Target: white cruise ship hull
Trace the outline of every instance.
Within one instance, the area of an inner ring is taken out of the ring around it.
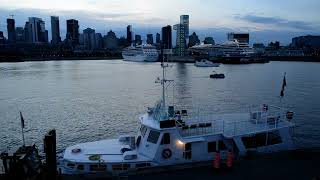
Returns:
[[[140,55],[129,56],[127,55],[121,55],[123,56],[123,60],[126,61],[142,62],[156,62],[158,60],[158,56],[154,56]]]

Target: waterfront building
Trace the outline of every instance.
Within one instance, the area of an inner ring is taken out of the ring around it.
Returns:
[[[29,22],[28,27],[30,42],[35,43],[48,42],[48,31],[45,30],[45,23],[41,18],[33,17],[29,17]]]
[[[291,46],[294,48],[320,48],[320,36],[316,36],[309,35],[305,36],[301,36],[293,38],[292,37],[292,41]]]
[[[193,46],[201,44],[200,43],[200,41],[196,33],[194,31],[189,37],[189,42],[188,47],[192,47]]]
[[[95,49],[96,41],[95,34],[95,30],[90,28],[86,28],[88,29],[83,30],[84,46],[85,50],[93,50]]]
[[[79,26],[78,21],[74,19],[71,19],[66,21],[67,25],[67,29],[66,40],[72,43],[72,45],[78,45],[79,43]]]
[[[257,54],[264,54],[265,52],[265,45],[262,43],[254,43],[253,45],[253,49],[256,55]]]
[[[15,20],[10,18],[8,19],[7,20],[7,25],[8,39],[8,43],[10,43],[11,44],[16,42],[16,38],[15,25]]]
[[[180,18],[180,24],[178,24],[174,25],[174,31],[175,29],[177,33],[176,36],[176,54],[179,56],[185,56],[186,54],[186,50],[189,39],[189,15],[181,15]]]
[[[57,44],[61,42],[60,32],[59,21],[59,17],[57,16],[51,16],[51,27],[52,39],[51,43],[53,44]]]
[[[132,26],[130,25],[128,25],[127,28],[127,41],[128,45],[131,45],[133,39],[132,38],[133,34],[132,30]]]
[[[160,44],[161,42],[161,38],[159,33],[156,33],[156,44]]]
[[[168,26],[162,27],[162,49],[172,49],[172,28],[169,24]]]
[[[146,40],[147,44],[151,44],[152,46],[153,42],[153,34],[147,34],[147,42]]]
[[[232,33],[228,33],[227,36],[228,41],[232,41],[236,40],[240,43],[245,43],[249,44],[250,40],[249,35],[249,33],[236,33],[230,32]]]
[[[0,31],[0,44],[4,44],[5,42],[5,38],[2,31]]]
[[[16,35],[16,42],[25,42],[25,38],[24,29],[23,27],[16,27],[16,31],[15,29]]]
[[[84,37],[83,33],[80,33],[79,36],[79,45],[84,45]]]
[[[104,48],[107,49],[113,50],[118,49],[118,38],[117,38],[115,33],[111,30],[106,34],[108,35],[104,36]]]
[[[25,24],[24,31],[24,38],[25,42],[30,43],[32,43],[32,38],[33,40],[32,35],[32,28],[30,22],[27,21]]]
[[[102,34],[100,33],[96,33],[95,36],[95,44],[96,42],[95,47],[97,49],[102,49],[103,47],[103,41]]]
[[[215,45],[215,41],[214,41],[213,37],[205,37],[204,41],[203,42],[204,44],[208,44]]]
[[[140,35],[135,35],[135,45],[141,45],[142,43],[142,39]]]

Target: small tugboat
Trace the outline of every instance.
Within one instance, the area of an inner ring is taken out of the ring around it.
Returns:
[[[148,108],[147,112],[139,117],[140,129],[136,136],[127,135],[121,136],[117,139],[111,139],[78,144],[66,148],[58,166],[59,172],[65,175],[96,176],[112,176],[125,175],[140,172],[152,172],[158,169],[164,169],[193,167],[203,163],[211,162],[218,157],[223,161],[229,158],[233,158],[246,155],[251,152],[262,153],[267,153],[284,150],[289,150],[294,148],[292,137],[292,129],[294,125],[291,120],[293,119],[293,112],[288,111],[278,107],[265,105],[252,108],[247,113],[216,114],[208,115],[199,115],[196,117],[189,116],[188,110],[178,110],[173,106],[168,105],[165,97],[166,83],[173,81],[165,78],[165,68],[169,66],[162,61],[162,79],[159,78],[157,82],[162,84],[162,99],[152,108]]]
[[[205,59],[201,59],[203,60],[197,61],[195,62],[195,66],[200,67],[219,67],[220,65],[220,63],[214,63]]]
[[[225,77],[225,75],[221,73],[220,74],[215,72],[216,71],[212,71],[214,72],[214,74],[210,74],[210,78],[217,79],[224,79]]]

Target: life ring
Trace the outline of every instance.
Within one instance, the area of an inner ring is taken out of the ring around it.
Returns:
[[[164,149],[162,152],[162,157],[165,159],[169,159],[172,155],[172,151],[169,149]]]

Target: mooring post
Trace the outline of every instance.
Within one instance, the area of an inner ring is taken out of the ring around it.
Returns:
[[[57,170],[56,153],[56,132],[55,130],[51,130],[45,135],[44,142],[44,149],[46,160],[46,169],[47,179],[56,179]]]

